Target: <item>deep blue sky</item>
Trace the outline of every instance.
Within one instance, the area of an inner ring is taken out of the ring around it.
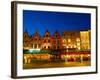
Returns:
[[[61,32],[71,30],[87,30],[91,28],[91,15],[86,13],[78,13],[62,12],[58,12],[42,11],[35,11],[27,10],[23,10],[23,28],[24,32],[27,31],[29,35],[35,34],[33,33],[36,31],[38,31],[41,36],[43,35],[46,30],[48,30],[51,34],[51,35],[57,30],[61,35]]]

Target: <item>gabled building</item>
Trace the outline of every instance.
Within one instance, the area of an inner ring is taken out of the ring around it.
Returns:
[[[56,31],[52,36],[51,40],[52,38],[52,48],[56,50],[57,49],[62,49],[62,40],[60,35],[58,31]]]
[[[84,31],[66,31],[62,32],[62,34],[61,36],[57,30],[52,36],[51,36],[50,32],[47,30],[46,30],[43,36],[40,37],[39,33],[36,31],[32,36],[31,38],[26,31],[25,33],[24,31],[23,38],[23,48],[26,49],[50,49],[48,50],[52,49],[55,50],[62,49],[67,50],[65,49],[70,50],[90,50],[91,48],[91,32],[90,30]]]
[[[35,32],[31,38],[31,47],[34,49],[40,49],[41,47],[41,40],[39,35],[38,32]]]
[[[23,48],[25,49],[29,49],[30,47],[30,37],[27,32],[24,32],[23,35]]]
[[[42,44],[41,48],[44,49],[52,49],[52,43],[51,45],[52,41],[51,36],[49,31],[47,29],[46,31],[42,37],[41,38],[41,46]]]

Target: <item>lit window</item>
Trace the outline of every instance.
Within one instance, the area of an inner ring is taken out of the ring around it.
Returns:
[[[72,48],[73,48],[72,44],[71,47]]]
[[[81,40],[78,38],[75,40],[78,42]]]
[[[80,50],[80,47],[78,47],[78,50]]]
[[[71,39],[68,39],[68,42],[71,42]]]
[[[69,48],[67,45],[66,48]]]
[[[81,45],[79,44],[81,43],[77,43],[77,46]]]
[[[63,38],[63,42],[66,42],[65,38],[64,40]]]
[[[76,48],[76,45],[74,45],[74,48]]]

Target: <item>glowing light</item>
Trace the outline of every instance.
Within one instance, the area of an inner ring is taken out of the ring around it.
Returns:
[[[24,58],[25,59],[27,59],[25,55]]]
[[[81,43],[77,43],[78,47],[80,44]]]
[[[76,40],[77,42],[81,40],[79,39],[78,37]]]
[[[32,51],[33,53],[33,49],[29,49],[30,54]]]
[[[69,48],[67,45],[66,48]]]
[[[24,49],[29,49],[29,47],[24,47]]]
[[[63,42],[66,42],[65,38],[64,40],[63,38]]]
[[[90,54],[86,55],[89,57],[90,57]]]
[[[74,48],[76,48],[76,45],[74,45]]]
[[[29,52],[32,53],[34,51],[40,51],[40,49],[29,49]]]
[[[71,49],[73,47],[71,44]]]
[[[78,47],[78,50],[80,50],[80,47]]]
[[[68,58],[71,56],[67,55],[65,56]]]
[[[68,39],[68,42],[71,42],[71,39]]]

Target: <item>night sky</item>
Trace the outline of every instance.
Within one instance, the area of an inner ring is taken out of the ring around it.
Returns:
[[[34,34],[34,32],[38,31],[41,37],[45,32],[47,30],[49,31],[51,35],[56,31],[57,31],[61,34],[63,31],[74,30],[89,30],[91,27],[91,15],[87,13],[78,13],[62,12],[58,12],[42,11],[35,11],[27,10],[23,10],[23,29],[24,33],[26,30],[30,36],[33,34]]]

